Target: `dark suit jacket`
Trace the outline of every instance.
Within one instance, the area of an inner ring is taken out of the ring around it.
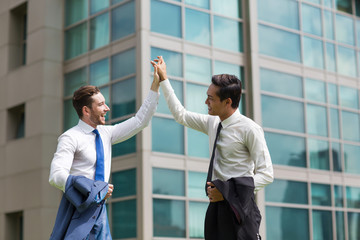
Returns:
[[[82,176],[74,176],[70,175],[67,180],[65,188],[65,192],[62,198],[57,215],[53,231],[50,240],[77,239],[84,239],[90,232],[100,212],[103,202],[99,204],[96,199],[96,196],[105,196],[108,190],[108,183],[100,181],[95,181]]]
[[[210,203],[206,213],[205,224],[205,240],[260,240],[259,229],[261,219],[261,215],[255,202],[254,191],[254,182],[252,177],[239,177],[237,178],[232,178],[227,181],[215,180],[213,182],[216,187],[222,194],[225,200],[220,202]]]

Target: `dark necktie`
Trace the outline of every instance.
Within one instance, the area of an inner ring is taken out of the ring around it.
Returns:
[[[97,129],[94,129],[93,131],[96,135],[95,141],[96,145],[96,167],[95,176],[95,180],[102,181],[104,181],[104,152],[102,140],[99,133]]]
[[[215,154],[216,145],[217,141],[220,131],[222,128],[221,121],[218,126],[216,136],[214,142],[212,154],[209,166],[207,177],[207,182],[211,182],[212,179],[213,167],[214,160]],[[205,191],[207,195],[207,184],[205,184]]]

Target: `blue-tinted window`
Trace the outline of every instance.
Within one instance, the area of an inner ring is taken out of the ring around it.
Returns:
[[[276,133],[265,132],[265,135],[269,150],[270,151],[273,164],[277,164],[284,165],[300,167],[306,167],[306,154],[305,139],[301,137],[292,136],[288,135],[284,135]]]
[[[314,169],[328,170],[330,169],[329,156],[329,146],[328,142],[320,140],[312,139],[308,139],[308,145],[310,160],[310,167]]]
[[[327,122],[327,109],[324,107],[318,105],[308,104],[307,105],[307,131],[309,134],[321,136],[326,136],[328,135]]]
[[[183,72],[182,71],[183,67],[182,60],[183,62],[182,54],[177,52],[170,51],[158,48],[151,48],[151,59],[156,59],[158,55],[159,56],[163,56],[164,60],[166,61],[167,69],[167,74],[169,77],[172,76],[182,77],[183,76]],[[153,68],[152,65],[151,68]]]
[[[206,202],[189,202],[189,227],[188,225],[190,238],[204,238],[204,231],[205,217],[207,209],[209,204]]]
[[[303,103],[295,101],[278,98],[262,95],[261,99],[262,109],[262,114],[263,126],[273,128],[291,131],[300,132],[304,132],[304,108]],[[286,109],[286,111],[283,110]]]
[[[128,196],[136,195],[136,169],[131,169],[122,171],[112,173],[112,183],[115,187],[112,196],[112,198],[116,198]]]
[[[299,35],[285,31],[277,29],[262,25],[259,25],[259,45],[260,53],[274,57],[296,62],[300,62],[301,60],[300,43],[300,39]]]
[[[213,36],[213,45],[214,47],[223,49],[231,51],[242,52],[243,50],[242,41],[243,43],[242,36],[242,23],[241,23],[237,21],[221,17],[215,16],[213,18],[214,23]]]
[[[351,45],[355,45],[355,40],[354,27],[354,22],[352,18],[352,17],[345,16],[340,14],[336,14],[336,38],[339,42]]]
[[[340,86],[340,105],[344,107],[352,108],[357,109],[359,108],[359,104],[358,101],[359,101],[358,97],[358,93],[357,89],[343,86]]]
[[[343,139],[345,140],[356,141],[360,141],[360,123],[359,114],[351,112],[346,111],[342,111],[342,125]]]
[[[63,127],[65,131],[66,130],[69,129],[77,124],[79,120],[78,116],[72,104],[72,99],[70,99],[65,101],[64,102],[64,119],[63,117],[64,125]]]
[[[64,79],[64,96],[72,96],[74,92],[75,91],[80,87],[87,84],[87,68],[85,67],[76,70],[69,73],[65,74]]]
[[[160,168],[153,168],[153,191],[151,191],[155,194],[170,195],[181,196],[185,196],[185,185],[184,187],[185,179],[185,175],[184,171]]]
[[[311,193],[312,205],[325,206],[331,206],[331,192],[330,185],[312,183],[311,186]]]
[[[345,172],[347,173],[360,174],[360,163],[359,159],[360,153],[360,146],[356,146],[347,144],[344,144],[344,154]]]
[[[189,198],[198,198],[207,199],[205,192],[205,186],[207,175],[207,173],[203,172],[197,172],[189,171],[188,174],[188,189],[187,193]]]
[[[185,64],[185,76],[187,80],[196,81],[194,82],[204,83],[209,85],[211,82],[212,73],[211,68],[211,63],[210,59],[200,57],[191,55],[186,55]]]
[[[324,19],[325,33],[325,37],[328,39],[334,40],[334,31],[333,16],[332,12],[324,10],[326,11],[322,12],[324,13]]]
[[[358,187],[346,187],[346,191],[347,207],[350,208],[359,208],[360,210],[360,197],[359,199],[360,193],[360,188]]]
[[[357,20],[356,23],[357,40],[357,46],[360,47],[360,20]],[[358,17],[360,17],[360,2],[358,2],[357,5],[359,11],[358,13]]]
[[[69,26],[70,25],[86,18],[87,18],[88,14],[88,0],[76,0],[78,1],[70,0],[66,0],[65,5],[65,26]]]
[[[223,1],[212,1],[212,11],[219,14],[224,15],[229,17],[240,18],[242,17],[242,9],[241,0],[226,0],[226,4],[225,5]]]
[[[179,81],[174,80],[170,80],[172,86],[174,90],[175,94],[181,103],[183,103],[183,83]],[[160,113],[171,114],[163,94],[161,92],[157,108],[157,112]]]
[[[108,83],[110,78],[109,73],[109,59],[107,58],[102,60],[101,60],[91,64],[89,68],[89,71],[90,85],[100,86],[101,85]]]
[[[338,143],[332,142],[332,147],[331,151],[333,162],[333,170],[339,172],[341,172],[343,170],[341,152],[341,147],[340,143]]]
[[[345,240],[345,229],[344,216],[344,212],[336,211],[336,234],[337,240]]]
[[[269,185],[265,188],[265,200],[268,202],[293,203],[296,204],[307,204],[308,202],[307,182],[299,182],[287,180],[275,179],[273,183]]]
[[[136,199],[131,199],[133,200],[129,200],[112,203],[112,235],[114,239],[125,238],[136,238],[137,234],[137,217]],[[123,189],[118,189],[121,190]]]
[[[206,104],[205,103],[207,97],[206,93],[207,93],[208,86],[200,85],[188,83],[186,85],[186,106],[187,110],[198,113],[208,114],[208,108]]]
[[[185,12],[185,39],[189,41],[197,43],[206,45],[210,45],[210,18],[209,14],[187,8]]]
[[[335,185],[334,186],[334,196],[335,206],[338,207],[343,207],[344,205],[344,201],[343,186]]]
[[[352,1],[350,0],[335,0],[336,9],[340,11],[347,12],[345,13],[350,13],[351,15],[352,11]]]
[[[221,74],[225,73],[234,75],[238,77],[242,82],[242,88],[244,88],[244,80],[242,76],[242,68],[238,65],[228,63],[220,61],[214,61],[214,71],[213,73],[214,75]]]
[[[136,135],[125,141],[112,145],[112,156],[115,157],[124,155],[137,152],[136,151]]]
[[[328,101],[329,103],[334,105],[338,105],[338,99],[337,86],[336,84],[328,83],[328,92],[327,90],[328,96]]]
[[[209,0],[185,0],[185,3],[191,5],[202,8],[207,9],[209,9],[210,5]]]
[[[112,56],[112,68],[111,79],[114,80],[127,76],[136,72],[136,64],[135,49],[133,48]]]
[[[339,114],[337,109],[330,108],[330,135],[332,138],[336,138],[339,139],[340,137],[340,130],[339,125],[340,127]]]
[[[325,6],[329,8],[334,8],[333,1],[334,0],[323,0],[324,7]]]
[[[326,101],[326,95],[325,86],[325,82],[311,79],[306,79],[305,84],[306,82],[305,89],[306,98],[309,100],[325,103]]]
[[[108,12],[91,19],[90,24],[90,50],[96,49],[106,45],[109,43],[109,14]]]
[[[360,222],[360,213],[358,212],[349,212],[347,213],[348,227],[348,232],[349,240],[356,240],[360,239],[360,234],[359,230]]]
[[[135,0],[130,2],[122,5],[112,10],[112,17],[111,21],[112,25],[111,38],[112,41],[119,39],[131,34],[135,33]]]
[[[178,154],[184,154],[184,127],[176,122],[172,119],[161,118],[157,117],[153,117],[152,122],[152,150],[154,151],[171,153]]]
[[[112,85],[112,98],[111,100],[112,104],[111,108],[112,114],[112,118],[116,118],[124,116],[135,112],[136,102],[136,83],[135,78],[129,78],[131,79],[124,80],[119,82]]]
[[[108,7],[109,5],[109,1],[107,0],[102,1],[96,0],[90,0],[90,13],[91,15],[100,11]],[[72,1],[75,2],[77,1]]]
[[[330,43],[326,43],[326,69],[332,72],[336,72],[336,64],[335,49],[335,45]]]
[[[159,1],[153,0],[151,2],[151,31],[152,31],[181,38],[182,37],[181,28],[181,7],[171,4]]]
[[[84,53],[88,50],[87,31],[87,23],[84,23],[77,26],[66,31],[65,32],[65,45],[64,50],[65,48],[65,60],[67,60],[75,57]]]
[[[326,240],[333,239],[333,233],[332,235],[333,230],[332,225],[332,215],[331,211],[314,210],[312,211],[313,225],[313,239],[320,240]]]
[[[338,69],[338,73],[352,77],[356,77],[356,55],[355,50],[338,45],[337,47],[338,51],[338,59],[337,63]]]
[[[190,128],[187,128],[187,136],[188,142],[187,140],[188,146],[188,155],[190,156],[208,158],[210,157],[209,152],[209,140],[208,135],[205,134],[201,132],[194,130]]]
[[[324,61],[323,42],[321,41],[313,38],[307,37],[303,37],[303,47],[304,57],[303,61],[306,66],[323,69],[324,67]]]
[[[305,32],[320,36],[322,35],[322,28],[321,13],[320,8],[314,7],[306,4],[302,4],[302,30]]]

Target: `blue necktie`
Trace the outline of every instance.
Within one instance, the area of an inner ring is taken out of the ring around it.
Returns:
[[[102,140],[99,133],[97,129],[94,129],[93,131],[96,135],[95,141],[96,145],[96,167],[95,176],[95,180],[102,181],[104,181],[104,152]]]

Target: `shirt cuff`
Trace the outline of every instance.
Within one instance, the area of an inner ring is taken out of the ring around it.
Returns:
[[[154,101],[156,101],[159,97],[160,93],[156,91],[156,92],[152,90],[151,89],[147,97],[151,102]]]

